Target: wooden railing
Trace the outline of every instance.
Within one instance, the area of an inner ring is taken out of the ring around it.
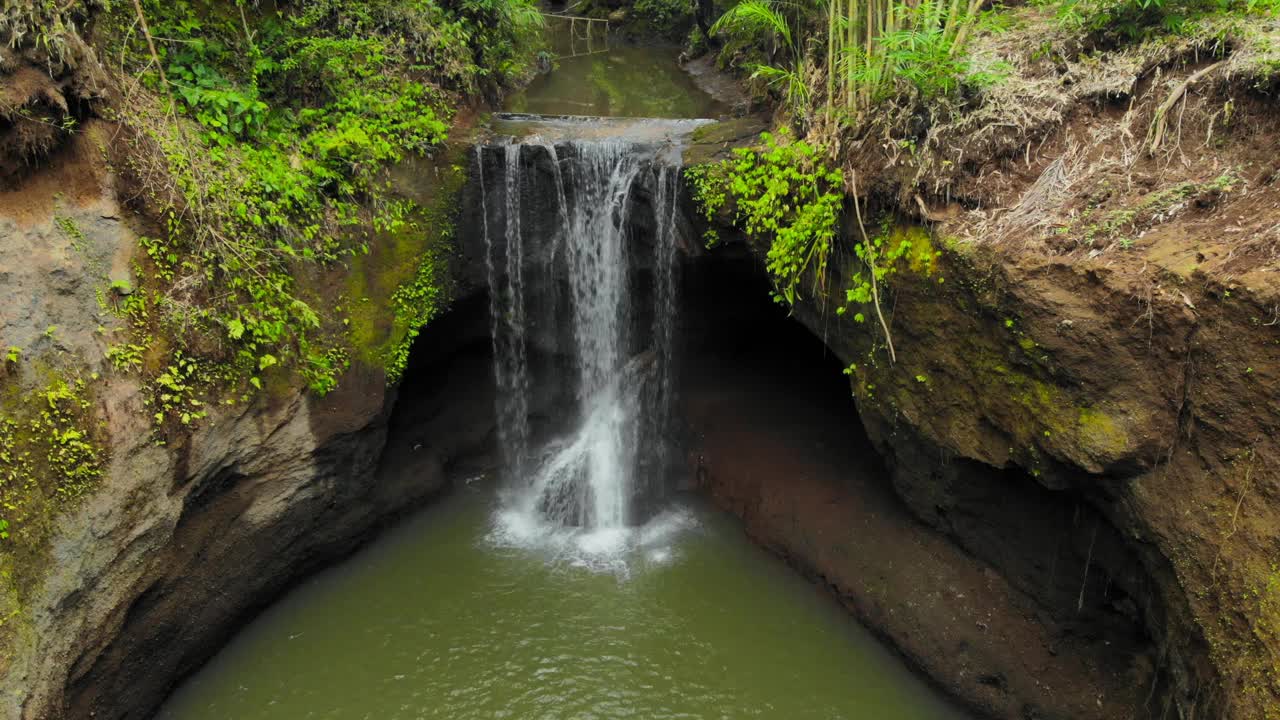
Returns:
[[[607,51],[610,28],[609,20],[605,19],[554,13],[543,13],[543,17],[549,21],[556,20],[568,22],[569,42],[569,53],[557,56],[557,59],[574,57],[599,53]],[[579,41],[585,41],[585,50],[579,50]],[[603,30],[603,35],[599,38],[595,37],[597,30]]]

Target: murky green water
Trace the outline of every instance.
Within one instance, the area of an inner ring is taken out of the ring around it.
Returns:
[[[718,118],[727,111],[723,105],[697,88],[692,78],[678,66],[676,50],[624,46],[593,54],[560,59],[552,72],[539,76],[523,91],[509,98],[505,109],[512,112],[554,115],[584,115],[663,118]]]
[[[831,598],[746,540],[740,528],[723,514],[687,507],[651,529],[649,539],[627,557],[628,572],[591,570],[548,552],[493,545],[488,536],[494,504],[491,492],[464,489],[340,566],[309,581],[266,612],[177,693],[159,717],[167,720],[350,719],[719,718],[835,719],[961,718],[853,621]]]

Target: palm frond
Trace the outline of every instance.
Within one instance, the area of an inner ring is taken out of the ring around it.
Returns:
[[[790,25],[787,19],[772,3],[765,0],[745,0],[721,16],[710,29],[712,34],[719,34],[725,32],[738,37],[752,36],[761,32],[768,32],[782,39],[789,48],[794,48],[793,38]]]

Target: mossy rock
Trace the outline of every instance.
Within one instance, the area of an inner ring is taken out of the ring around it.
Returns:
[[[354,258],[342,291],[348,318],[348,335],[356,359],[366,365],[385,369],[392,381],[399,375],[410,344],[420,329],[443,310],[452,296],[451,259],[455,253],[455,226],[459,209],[458,198],[468,177],[467,142],[453,142],[432,159],[407,164],[397,173],[401,192],[411,197],[417,207],[407,224],[395,232],[379,234],[370,245],[370,253]]]
[[[750,116],[721,121],[701,126],[694,130],[690,137],[690,144],[684,152],[684,164],[693,165],[713,162],[728,158],[734,148],[751,146],[757,142],[761,133],[768,129],[768,124],[761,117]]]

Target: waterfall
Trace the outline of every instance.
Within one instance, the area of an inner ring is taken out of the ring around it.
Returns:
[[[663,439],[669,435],[674,409],[673,367],[675,320],[677,312],[677,218],[679,183],[678,168],[660,165],[657,169],[657,194],[655,202],[656,230],[654,269],[654,313],[653,343],[658,365],[658,383],[651,421],[651,435]],[[657,442],[655,449],[656,472],[666,472],[670,461],[668,455],[669,443]]]
[[[490,291],[499,434],[510,487],[504,511],[527,527],[575,528],[596,533],[626,530],[642,521],[637,501],[652,495],[667,467],[673,396],[672,363],[676,301],[676,273],[678,168],[664,165],[645,146],[613,140],[546,142],[533,138],[487,150],[504,154],[502,183],[485,183],[483,154],[478,155],[488,282]],[[550,334],[572,345],[556,349],[567,361],[576,416],[572,430],[536,449],[530,447],[529,420],[531,384],[527,351],[533,330],[528,313],[533,292],[564,294],[541,302],[564,311],[548,314],[547,321],[565,325]],[[524,237],[522,214],[551,210],[523,200],[521,195],[535,190],[555,198],[554,231],[543,237]],[[634,282],[643,263],[653,266],[652,326],[636,323],[647,314],[632,304],[640,294]],[[633,220],[653,220],[652,257],[643,257],[633,230]],[[538,160],[549,157],[554,194],[538,186],[548,175],[531,176]],[[503,211],[501,243],[490,227],[489,207]],[[653,217],[633,218],[628,214],[644,210]],[[636,202],[641,194],[649,195],[649,203]]]
[[[524,300],[522,277],[523,238],[520,231],[519,146],[508,146],[505,150],[506,163],[505,192],[505,258],[498,258],[499,249],[494,245],[489,226],[487,193],[481,193],[481,211],[485,249],[485,264],[490,300],[490,317],[496,387],[499,399],[497,406],[498,437],[505,467],[517,476],[523,474],[528,456],[529,429],[528,418],[529,377],[526,351]],[[484,166],[481,148],[477,146],[476,151],[480,185],[485,188]],[[503,271],[499,273],[501,259]]]

